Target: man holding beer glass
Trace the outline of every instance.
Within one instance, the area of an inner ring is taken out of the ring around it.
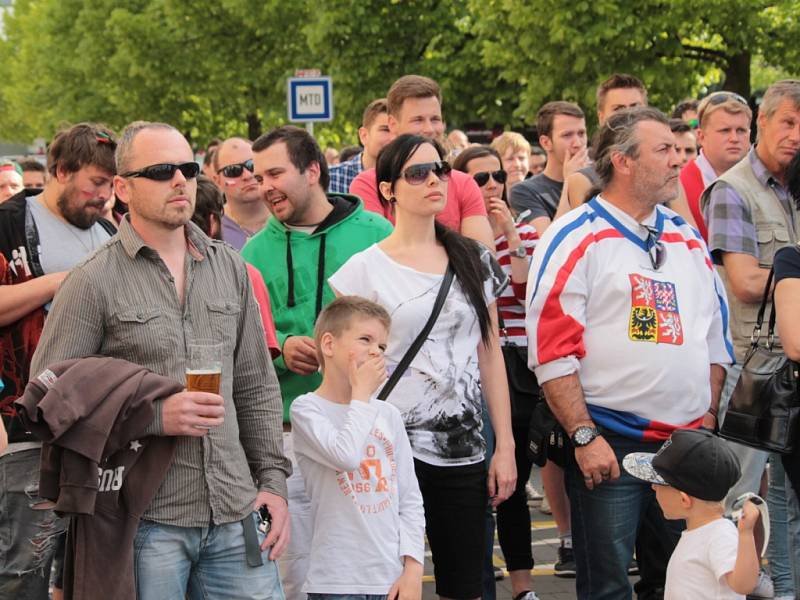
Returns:
[[[147,434],[177,436],[175,457],[160,488],[141,521],[135,542],[137,595],[140,600],[192,597],[283,598],[275,561],[289,540],[285,480],[291,469],[283,453],[281,439],[281,396],[243,260],[228,245],[208,239],[190,220],[194,207],[198,169],[187,141],[177,130],[167,124],[134,122],[124,130],[116,152],[115,193],[130,209],[115,238],[67,276],[54,303],[31,369],[35,373],[58,361],[97,354],[124,359],[186,384],[186,390],[156,402],[156,416]],[[261,523],[255,509],[268,509],[272,527]]]

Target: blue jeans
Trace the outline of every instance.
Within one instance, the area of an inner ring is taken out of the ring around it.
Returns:
[[[38,496],[40,449],[34,448],[0,456],[0,598],[19,600],[47,600],[49,596],[48,589],[52,560],[58,536],[64,531],[64,521],[57,518],[52,510],[34,510],[32,506],[42,499]]]
[[[770,518],[770,530],[775,533],[771,537],[767,550],[767,556],[770,567],[770,572],[776,596],[783,595],[793,595],[794,589],[789,541],[787,495],[787,484],[785,472],[779,455],[772,455],[769,460],[770,466],[769,486],[767,496]]]
[[[276,563],[268,559],[269,549],[261,553],[264,564],[257,567],[250,567],[247,562],[242,522],[202,527],[180,527],[142,520],[135,539],[135,571],[138,600],[204,600],[208,598],[225,598],[231,600],[283,600],[284,596]],[[258,541],[262,542],[265,536],[259,530]]]
[[[384,600],[388,597],[385,595],[343,594],[308,593],[307,600]]]
[[[788,536],[787,554],[790,558],[789,563],[793,570],[794,586],[794,591],[795,595],[800,595],[800,501],[793,488],[788,476],[785,479],[787,514]]]
[[[633,440],[608,432],[603,432],[604,437],[614,451],[621,470],[620,479],[603,483],[592,490],[586,488],[582,473],[573,459],[565,470],[566,483],[571,506],[573,546],[577,569],[576,584],[577,598],[581,600],[622,600],[632,598],[632,589],[626,572],[632,559],[638,531],[646,516],[652,535],[648,536],[649,542],[663,544],[663,550],[658,556],[669,556],[677,543],[684,526],[684,521],[667,521],[658,505],[651,485],[630,475],[621,467],[624,456],[632,452],[657,452],[662,442],[644,442]],[[639,590],[640,598],[649,594],[657,597],[659,587],[664,587],[664,581],[641,581],[651,589]],[[654,565],[644,564],[641,572],[665,572],[666,565]]]

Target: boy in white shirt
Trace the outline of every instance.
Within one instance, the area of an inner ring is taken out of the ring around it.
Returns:
[[[723,440],[703,429],[680,429],[675,431],[656,454],[634,453],[627,455],[623,462],[624,469],[635,477],[652,483],[657,500],[667,519],[686,519],[686,528],[669,561],[666,577],[665,600],[683,600],[690,598],[721,600],[744,599],[754,588],[758,580],[759,562],[753,531],[760,512],[751,501],[745,502],[738,527],[723,517],[723,501],[728,491],[740,478],[739,462]]]
[[[294,448],[312,506],[313,529],[309,569],[304,589],[310,600],[343,596],[368,600],[379,598],[420,600],[422,587],[425,517],[410,446],[401,415],[393,405],[373,398],[386,378],[384,357],[390,323],[390,316],[380,305],[356,296],[345,296],[334,301],[320,313],[314,330],[319,363],[323,369],[323,382],[315,392],[299,396],[291,405]]]

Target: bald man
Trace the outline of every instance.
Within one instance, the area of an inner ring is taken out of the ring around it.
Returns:
[[[250,142],[241,138],[228,138],[217,149],[214,156],[214,180],[226,197],[225,213],[222,219],[223,239],[237,250],[241,250],[248,239],[263,228],[269,216],[269,211],[260,191],[259,186],[253,175],[253,155]]]

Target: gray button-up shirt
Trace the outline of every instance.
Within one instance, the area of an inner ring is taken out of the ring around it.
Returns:
[[[146,245],[125,218],[117,235],[70,273],[57,292],[30,370],[33,376],[57,361],[94,355],[122,358],[184,383],[188,344],[195,339],[215,339],[225,346],[220,392],[225,402],[224,423],[201,438],[178,436],[176,456],[144,518],[178,526],[204,526],[239,521],[251,512],[257,489],[266,490],[286,498],[286,478],[292,469],[282,450],[282,405],[278,382],[266,347],[263,329],[244,262],[236,252],[222,242],[212,241],[191,223],[185,227],[188,242],[184,302],[179,299],[171,273],[156,251]],[[157,417],[148,431],[161,432],[161,411],[156,411]]]

